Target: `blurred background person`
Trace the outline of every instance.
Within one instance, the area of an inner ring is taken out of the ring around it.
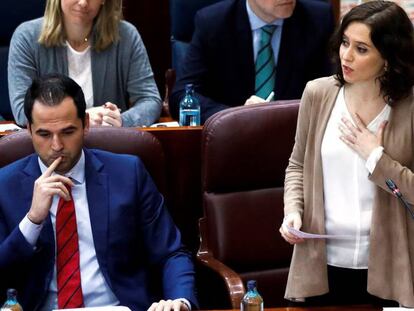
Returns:
[[[336,76],[318,79],[308,83],[301,101],[295,143],[286,173],[285,186],[285,218],[280,231],[286,241],[295,245],[289,275],[285,297],[292,300],[304,300],[310,304],[348,304],[371,303],[382,305],[399,305],[414,307],[413,287],[414,283],[414,220],[388,188],[385,182],[389,177],[396,183],[409,203],[414,204],[414,123],[413,96],[414,74],[414,36],[413,27],[405,11],[393,2],[381,1],[372,1],[353,8],[343,19],[333,39],[333,49],[337,66]],[[288,227],[319,234],[346,235],[351,239],[304,240],[289,232]]]
[[[332,72],[326,48],[328,40],[334,29],[333,11],[331,5],[325,1],[301,0],[225,0],[200,10],[195,16],[195,30],[182,67],[170,99],[170,112],[174,118],[178,118],[179,104],[185,92],[185,85],[190,83],[194,84],[196,95],[200,99],[202,124],[213,114],[226,108],[264,102],[266,100],[296,99],[300,98],[307,82],[315,78],[328,75]],[[267,99],[273,90],[274,97]]]
[[[23,23],[16,30],[11,39],[8,68],[8,82],[11,106],[16,123],[24,126],[27,122],[23,109],[24,94],[34,78],[53,72],[67,75],[80,84],[85,94],[91,125],[130,126],[147,126],[158,120],[161,110],[161,101],[144,44],[135,27],[122,19],[122,0],[46,0],[45,17]]]

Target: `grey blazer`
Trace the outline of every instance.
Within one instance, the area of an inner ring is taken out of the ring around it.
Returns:
[[[161,110],[161,101],[143,41],[135,27],[126,21],[121,21],[119,26],[120,40],[101,52],[92,51],[91,55],[92,63],[92,77],[94,100],[94,106],[99,106],[107,102],[111,102],[117,105],[122,111],[123,126],[139,126],[152,124],[159,118]],[[11,106],[16,122],[21,125],[25,125],[27,121],[24,112],[24,96],[33,78],[49,73],[55,73],[68,74],[67,46],[59,46],[48,48],[38,43],[42,25],[44,18],[38,18],[21,24],[15,31],[11,39],[8,66],[8,82]]]
[[[386,178],[393,179],[409,203],[414,204],[414,117],[413,94],[410,97],[397,103],[392,107],[389,122],[384,133],[384,152],[369,179],[377,185],[372,215],[370,238],[370,252],[368,262],[368,292],[379,297],[396,301],[406,307],[414,307],[414,220],[389,191],[385,183]],[[285,214],[295,211],[302,213],[302,230],[317,233],[325,233],[324,215],[323,180],[321,154],[321,146],[323,135],[338,93],[339,87],[332,76],[311,81],[307,84],[301,102],[294,148],[286,172],[284,201],[285,205]],[[306,242],[295,245],[288,280],[285,298],[299,298],[320,295],[328,292],[326,248],[323,240],[307,240]]]

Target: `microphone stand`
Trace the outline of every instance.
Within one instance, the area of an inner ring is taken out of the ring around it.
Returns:
[[[396,185],[393,180],[390,179],[386,179],[386,183],[388,187],[399,200],[402,204],[409,212],[412,218],[414,219],[414,213],[411,208],[410,205],[405,199],[399,189]]]

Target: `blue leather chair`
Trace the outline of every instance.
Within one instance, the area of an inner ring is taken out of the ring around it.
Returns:
[[[14,119],[11,111],[9,97],[8,88],[7,65],[10,40],[15,29],[19,24],[27,20],[42,16],[44,12],[45,0],[23,0],[19,1],[11,0],[0,0],[0,18],[1,22],[0,33],[0,120],[2,116],[5,120],[12,120]]]
[[[172,67],[178,75],[180,72],[180,65],[184,60],[186,50],[191,40],[194,29],[194,15],[199,9],[223,0],[170,0],[170,9],[171,31],[172,64]]]

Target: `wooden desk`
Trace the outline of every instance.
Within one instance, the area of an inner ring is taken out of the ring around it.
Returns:
[[[265,308],[264,311],[329,311],[344,311],[351,310],[372,311],[378,311],[383,309],[380,307],[376,307],[363,305],[359,305],[357,306],[339,306],[317,307],[291,307],[269,308]],[[211,311],[241,311],[239,310],[233,309],[235,310],[208,310]]]
[[[167,193],[167,205],[173,217],[176,224],[181,230],[183,241],[194,254],[198,248],[199,243],[198,226],[198,220],[202,214],[201,185],[201,142],[202,126],[197,127],[152,128],[144,128],[140,130],[149,132],[156,136],[161,143],[166,157]]]

